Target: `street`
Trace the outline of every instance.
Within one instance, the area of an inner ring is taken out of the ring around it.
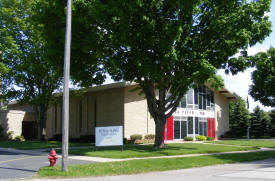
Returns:
[[[29,154],[25,151],[21,153],[20,152],[20,151],[16,152],[7,150],[0,150],[0,180],[4,180],[8,179],[9,180],[16,179],[29,178],[35,175],[39,168],[44,166],[48,166],[49,164],[48,157],[48,153],[31,153]],[[69,158],[68,164],[78,164],[91,163],[90,161],[70,160]],[[57,164],[61,164],[61,158],[59,158]]]

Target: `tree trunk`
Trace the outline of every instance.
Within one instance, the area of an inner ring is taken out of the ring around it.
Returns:
[[[154,147],[157,148],[161,148],[165,147],[164,142],[164,132],[166,120],[164,115],[163,117],[160,117],[156,119],[155,117],[154,121],[155,119],[155,140]]]
[[[47,106],[43,105],[40,105],[40,119],[39,117],[40,121],[40,126],[41,140],[43,141],[47,141],[48,139],[47,140],[46,128],[47,110]]]
[[[37,124],[37,136],[38,140],[43,141],[47,140],[46,133],[46,124],[47,114],[46,116],[47,112],[47,106],[43,105],[38,105],[40,106],[35,107],[36,116]]]

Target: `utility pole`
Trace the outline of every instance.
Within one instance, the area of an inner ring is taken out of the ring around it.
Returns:
[[[248,118],[247,123],[247,138],[249,141],[250,137],[250,128],[251,124],[250,126],[250,121]],[[247,98],[246,102],[247,108],[249,112],[249,104],[248,95]]]
[[[67,165],[68,155],[68,150],[69,120],[69,85],[70,65],[70,57],[71,37],[71,18],[72,0],[67,0],[67,6],[66,27],[65,39],[64,62],[64,76],[63,97],[63,104],[62,113],[63,117],[62,122],[62,169],[63,173],[68,171]]]

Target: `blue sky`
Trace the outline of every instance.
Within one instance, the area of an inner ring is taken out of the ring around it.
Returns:
[[[249,85],[253,84],[252,83],[251,78],[251,73],[254,69],[250,68],[245,71],[241,72],[234,76],[230,75],[225,75],[223,70],[219,70],[217,73],[223,77],[225,84],[226,87],[231,91],[236,93],[242,97],[246,100],[246,98],[248,94]],[[271,12],[268,14],[273,25],[272,26],[272,32],[269,37],[266,38],[262,44],[259,43],[252,47],[248,48],[248,53],[251,55],[255,54],[259,52],[268,50],[271,47],[275,47],[275,0],[273,0],[272,3],[271,8]],[[249,102],[249,106],[250,106],[249,110],[252,112],[254,108],[258,105],[263,109],[267,111],[271,110],[271,107],[265,107],[261,104],[259,102],[255,102],[251,96],[248,96]]]

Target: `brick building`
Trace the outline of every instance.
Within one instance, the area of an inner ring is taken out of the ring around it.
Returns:
[[[138,85],[131,83],[121,82],[93,87],[86,90],[83,94],[76,96],[70,98],[69,132],[70,138],[76,138],[94,136],[96,126],[117,126],[122,125],[124,129],[124,137],[127,138],[134,134],[141,134],[143,135],[155,133],[155,126],[153,118],[151,117],[147,107],[147,103],[144,95],[139,95],[139,91],[131,91]],[[229,129],[229,112],[228,107],[229,101],[237,98],[234,95],[224,88],[218,91],[216,91],[206,86],[200,86],[195,89],[190,89],[181,101],[176,112],[167,121],[165,132],[165,140],[174,140],[183,139],[184,136],[189,136],[204,135],[218,138]],[[9,125],[9,131],[13,131],[15,136],[20,135],[25,132],[24,129],[32,129],[30,125],[26,127],[26,122],[34,122],[31,109],[27,109],[28,106],[21,106],[17,104],[8,105],[7,120],[7,125]],[[62,109],[62,104],[52,104],[48,110],[47,115],[46,133],[48,138],[52,138],[61,135]],[[25,116],[21,117],[15,116],[16,107],[23,113],[25,109]]]

